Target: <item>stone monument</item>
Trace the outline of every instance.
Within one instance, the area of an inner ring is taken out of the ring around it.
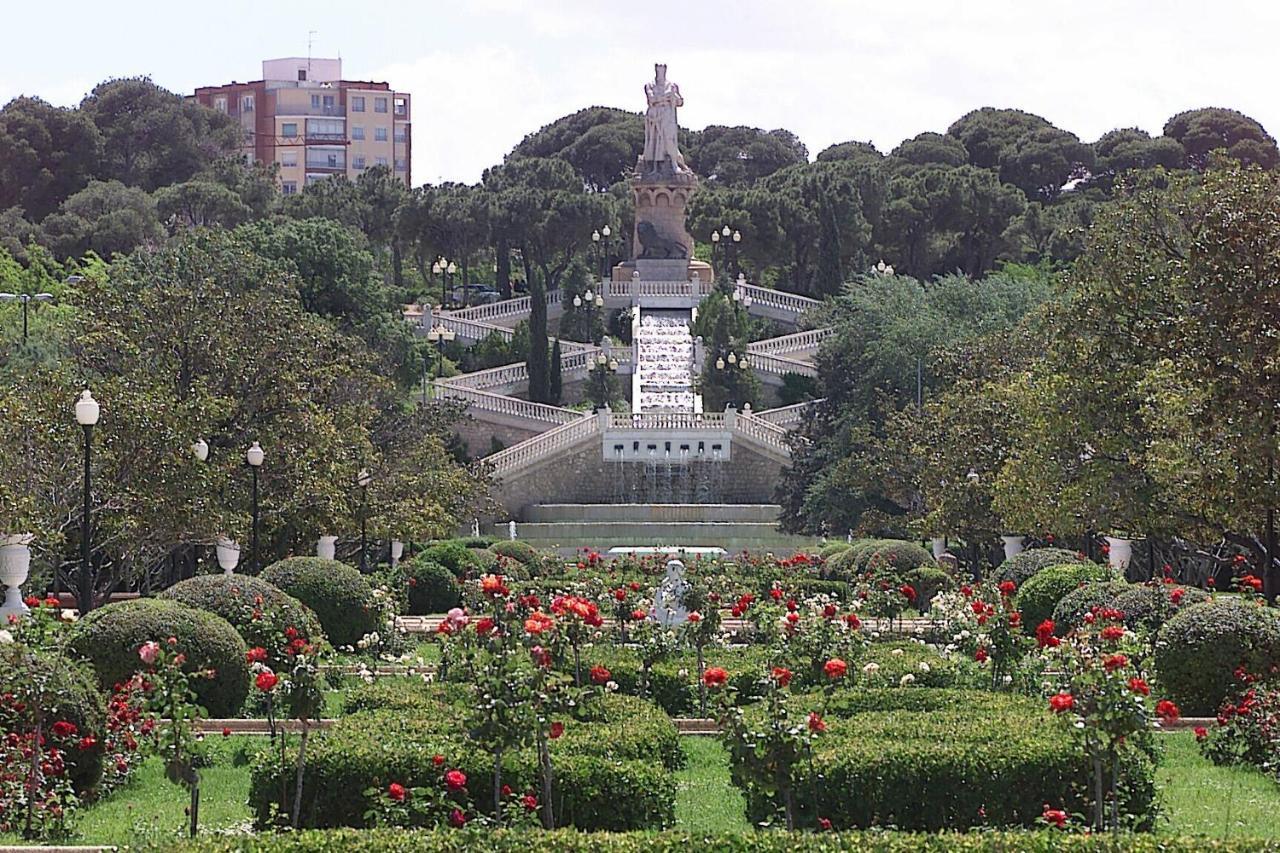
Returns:
[[[689,281],[691,269],[709,278],[711,270],[699,261],[691,264],[694,242],[685,225],[687,203],[698,186],[698,179],[686,164],[678,146],[677,108],[683,106],[684,99],[677,84],[666,78],[666,64],[655,64],[655,79],[644,87],[647,104],[645,116],[645,144],[630,182],[635,198],[635,223],[632,245],[632,263],[619,265],[614,274],[616,280],[628,279],[634,269],[644,280]]]
[[[689,584],[684,578],[685,566],[679,559],[668,560],[665,577],[654,594],[653,618],[665,628],[675,628],[687,621],[688,611],[684,604],[685,596],[689,589]]]

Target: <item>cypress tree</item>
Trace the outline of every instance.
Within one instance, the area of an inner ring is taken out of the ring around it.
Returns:
[[[528,279],[531,302],[529,322],[529,350],[527,360],[527,366],[529,378],[529,397],[532,401],[546,403],[551,400],[547,335],[546,288],[540,275],[533,275]]]
[[[554,341],[551,356],[549,375],[549,392],[550,402],[555,405],[560,405],[562,400],[562,376],[561,353],[561,343],[558,336]]]

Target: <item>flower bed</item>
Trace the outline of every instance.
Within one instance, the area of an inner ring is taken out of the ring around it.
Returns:
[[[379,685],[370,689],[382,698],[394,691],[400,707],[354,713],[340,719],[332,728],[316,736],[308,750],[301,825],[308,827],[364,826],[371,803],[363,793],[396,782],[407,787],[428,783],[439,774],[432,759],[438,755],[473,781],[467,788],[480,810],[493,809],[492,792],[488,786],[493,760],[470,739],[465,728],[466,706],[446,699],[462,695],[417,685],[405,681],[394,687]],[[652,706],[627,697],[607,696],[586,721],[565,719],[564,735],[551,744],[556,769],[553,796],[558,824],[584,829],[662,828],[674,822],[675,785],[670,771],[678,766],[680,753],[675,725]],[[266,824],[283,787],[292,787],[292,764],[264,754],[254,762],[250,800],[259,824]],[[504,756],[503,779],[516,791],[536,787],[534,751],[526,747]]]
[[[828,729],[815,745],[813,762],[801,768],[795,789],[797,810],[807,824],[826,818],[837,828],[888,826],[914,830],[958,829],[983,826],[1033,826],[1042,816],[1047,802],[1073,812],[1086,811],[1078,783],[1088,775],[1087,761],[1075,751],[1063,746],[1061,732],[1039,701],[1022,697],[973,691],[920,689],[837,691],[824,708]],[[1155,793],[1152,765],[1145,763],[1129,775],[1141,781],[1128,790],[1122,806],[1130,814],[1151,815]],[[773,803],[748,791],[748,813],[753,821],[775,814]],[[797,716],[823,704],[823,696],[810,694],[788,700]]]

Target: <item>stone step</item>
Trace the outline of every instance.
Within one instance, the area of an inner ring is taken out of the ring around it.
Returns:
[[[517,524],[517,538],[536,547],[570,553],[577,549],[588,548],[604,552],[613,547],[654,547],[658,546],[719,547],[732,554],[748,551],[768,550],[778,554],[788,554],[803,550],[813,550],[818,543],[813,538],[786,534],[779,531],[775,523],[732,521],[714,522],[567,521],[563,522],[527,522]],[[509,531],[505,524],[494,524],[491,534],[504,539]]]
[[[609,504],[548,504],[532,505],[525,510],[525,521],[541,523],[584,522],[669,523],[709,523],[739,522],[776,525],[781,516],[781,507],[776,504],[648,504],[629,503]]]

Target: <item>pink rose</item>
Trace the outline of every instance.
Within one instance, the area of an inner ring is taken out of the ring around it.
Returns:
[[[139,648],[138,653],[141,660],[148,665],[154,664],[159,651],[159,644],[155,641],[148,641]]]

